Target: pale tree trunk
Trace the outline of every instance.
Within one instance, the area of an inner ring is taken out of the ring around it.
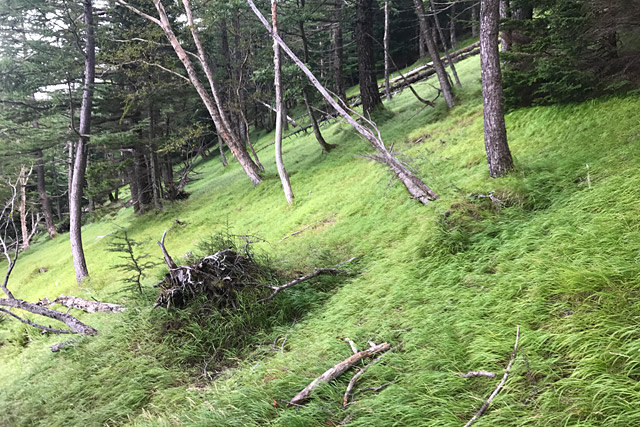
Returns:
[[[443,46],[448,63],[454,77],[455,83],[460,89],[462,86],[457,73],[456,69],[449,52],[444,34],[439,22],[438,11],[437,12],[435,1],[431,0],[431,7],[434,18],[435,25]]]
[[[28,228],[27,223],[27,210],[26,206],[27,202],[26,197],[26,188],[29,176],[31,173],[30,171],[27,175],[24,165],[22,165],[20,171],[18,180],[18,184],[20,196],[18,208],[19,212],[21,229],[22,239],[22,251],[27,250],[30,246],[30,237]]]
[[[218,94],[217,86],[213,78],[213,74],[209,66],[206,55],[194,22],[189,2],[189,0],[181,0],[184,6],[191,32],[194,41],[200,58],[200,62],[207,78],[215,101],[222,124],[229,139],[227,143],[238,161],[245,170],[249,176],[254,185],[258,185],[262,180],[260,177],[260,169],[251,158],[244,143],[238,139],[238,138],[229,122]],[[166,26],[170,26],[163,7],[161,17],[164,17]],[[154,0],[155,6],[161,5],[159,0]],[[227,139],[223,133],[223,139]],[[228,144],[232,141],[232,145]]]
[[[92,0],[84,0],[84,21],[86,28],[84,82],[78,133],[80,134],[75,150],[75,157],[71,189],[69,196],[70,226],[70,240],[76,279],[79,283],[89,275],[83,249],[81,232],[83,188],[88,154],[88,144],[90,133],[92,103],[95,75],[95,42]]]
[[[500,47],[501,51],[506,52],[510,50],[511,44],[511,31],[505,30],[500,32]],[[507,19],[511,17],[510,8],[510,4],[509,0],[500,0],[499,13],[500,19]]]
[[[432,36],[432,32],[429,26],[425,12],[424,5],[422,0],[413,0],[416,14],[417,14],[421,32],[424,38],[428,52],[430,56],[439,81],[441,90],[446,103],[449,108],[454,107],[454,99],[448,75],[442,63],[434,40]]]
[[[153,204],[156,209],[162,209],[159,180],[158,161],[154,146],[155,130],[155,118],[153,106],[152,104],[149,108],[149,142],[148,146],[149,156],[149,162],[151,179]]]
[[[342,4],[343,0],[335,0],[334,9],[334,18],[332,39],[334,50],[333,70],[334,74],[334,89],[337,96],[346,104],[347,102],[346,92],[344,80],[343,67],[343,47],[342,16]]]
[[[503,92],[499,53],[499,0],[485,0],[481,1],[480,22],[481,70],[483,93],[483,102],[485,145],[489,169],[491,177],[499,177],[513,169],[513,161],[508,144],[504,116]]]
[[[36,162],[35,168],[36,168],[37,189],[40,201],[42,213],[45,219],[46,228],[51,239],[52,239],[58,234],[53,220],[53,216],[49,199],[46,191],[45,174],[45,168],[43,160],[44,156],[42,150],[38,150],[35,152]],[[39,123],[37,117],[33,121],[34,130],[39,128]],[[31,94],[31,98],[34,99],[35,95]]]
[[[390,65],[389,54],[389,25],[390,17],[389,4],[389,0],[385,0],[384,5],[384,12],[385,16],[384,31],[383,43],[384,53],[384,80],[385,94],[387,101],[390,101],[392,98],[390,87]]]
[[[450,42],[452,50],[456,50],[457,46],[456,23],[456,13],[455,15],[456,7],[456,1],[453,1],[450,7],[451,7],[450,18]]]
[[[193,24],[193,19],[188,1],[183,1],[188,21],[199,55],[199,61],[210,83],[212,94],[209,94],[200,80],[196,70],[190,58],[178,40],[172,29],[165,9],[160,0],[153,0],[160,19],[155,18],[129,5],[123,0],[118,0],[118,3],[126,7],[135,13],[156,24],[162,29],[178,58],[182,63],[188,75],[188,79],[194,87],[207,109],[215,125],[218,135],[228,146],[253,184],[257,186],[262,180],[259,174],[260,170],[250,157],[244,145],[239,141],[230,126],[222,108],[215,83],[196,30]]]
[[[425,44],[424,35],[420,26],[419,24],[418,30],[419,50],[419,58],[421,59],[425,59],[427,55],[426,49],[425,48]]]
[[[274,37],[273,48],[274,52],[274,83],[276,95],[276,111],[275,148],[275,156],[278,173],[280,177],[286,199],[288,204],[292,203],[294,197],[288,174],[285,168],[282,157],[282,142],[283,120],[283,103],[281,73],[280,50],[275,38],[278,34],[277,13],[277,0],[271,0],[272,25],[272,29]]]
[[[479,18],[478,14],[479,10],[479,5],[476,1],[476,3],[472,5],[471,13],[471,17],[472,25],[471,23],[472,31],[472,37],[478,37],[479,31]]]
[[[396,176],[405,186],[412,197],[425,205],[431,200],[436,200],[439,196],[411,172],[388,151],[376,129],[377,137],[372,129],[367,128],[354,119],[348,111],[337,101],[330,94],[306,66],[280,38],[278,35],[274,34],[268,22],[255,5],[253,0],[246,0],[255,14],[274,39],[286,53],[303,72],[314,86],[322,95],[325,99],[356,131],[366,139],[377,152],[373,159],[390,167]],[[375,129],[375,124],[364,117],[359,117]],[[356,114],[353,110],[349,110],[353,113]]]

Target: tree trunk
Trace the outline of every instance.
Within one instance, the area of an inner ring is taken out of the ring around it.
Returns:
[[[440,59],[436,45],[432,36],[432,32],[429,26],[425,12],[424,5],[422,0],[413,0],[416,13],[418,17],[420,28],[422,33],[430,56],[439,81],[442,92],[448,107],[451,108],[454,106],[454,99],[448,75]]]
[[[513,162],[507,140],[506,128],[504,118],[503,91],[499,55],[499,0],[482,0],[481,5],[480,20],[481,70],[483,93],[483,102],[485,145],[489,169],[491,177],[499,177],[513,169]]]
[[[26,188],[28,177],[23,164],[20,170],[18,181],[19,192],[20,196],[18,209],[19,213],[21,230],[22,240],[22,251],[27,250],[30,246],[30,236],[27,224],[26,192]]]
[[[342,27],[342,6],[343,0],[335,0],[334,11],[334,22],[333,26],[332,39],[334,51],[333,69],[334,79],[334,87],[335,93],[346,105],[347,101],[343,70],[343,56],[344,46]]]
[[[162,163],[162,176],[164,184],[165,192],[167,199],[173,201],[176,197],[176,189],[175,184],[173,178],[173,168],[169,157],[166,157]]]
[[[157,161],[157,154],[154,147],[155,129],[155,119],[153,106],[150,106],[149,111],[149,118],[150,122],[149,129],[149,145],[148,143],[150,177],[151,181],[152,198],[155,209],[160,209],[162,208],[159,184],[159,175]]]
[[[500,50],[504,52],[509,52],[511,45],[511,31],[507,30],[500,31],[500,42],[501,46]],[[510,18],[510,4],[509,0],[500,0],[499,9],[499,15],[500,19],[506,19]]]
[[[427,54],[425,47],[425,44],[424,35],[420,26],[419,24],[418,30],[419,50],[419,58],[423,60],[426,58]]]
[[[479,18],[478,14],[479,10],[479,5],[477,2],[471,6],[471,21],[472,36],[473,38],[478,37],[479,31]]]
[[[449,31],[451,48],[454,50],[457,48],[456,21],[456,13],[455,15],[456,7],[456,1],[453,1],[450,7],[451,7],[450,18],[450,27]]]
[[[303,72],[314,86],[322,95],[325,99],[351,126],[367,140],[379,154],[373,159],[391,167],[396,176],[405,186],[412,197],[425,205],[428,201],[437,199],[439,196],[418,178],[414,175],[391,154],[387,149],[382,139],[375,135],[372,130],[357,122],[344,107],[335,100],[307,67],[293,52],[271,29],[267,20],[257,8],[252,0],[247,1],[254,13],[274,39],[286,53]],[[369,122],[371,126],[376,127],[373,123]],[[355,114],[353,110],[350,111]]]
[[[392,99],[389,80],[390,80],[389,40],[389,25],[390,17],[389,4],[389,0],[385,0],[384,5],[384,12],[385,16],[384,31],[383,41],[384,57],[384,78],[385,96],[388,102]]]
[[[86,28],[85,53],[85,66],[83,92],[80,115],[79,131],[80,135],[76,146],[71,191],[69,195],[70,207],[70,240],[76,279],[79,283],[89,275],[83,249],[81,232],[83,188],[88,154],[88,144],[90,133],[92,103],[95,75],[95,42],[92,0],[84,0],[84,21]]]
[[[49,198],[46,192],[45,177],[45,169],[43,159],[43,154],[42,150],[38,150],[35,154],[36,159],[36,163],[35,167],[36,169],[37,189],[40,201],[42,213],[44,217],[47,230],[50,238],[52,239],[58,234],[53,220],[53,216],[50,203]],[[33,122],[37,124],[37,121]]]
[[[302,88],[302,93],[306,109],[317,141],[324,152],[328,152],[337,146],[328,144],[323,137],[321,131],[310,103],[308,93],[306,88]],[[300,20],[299,25],[300,32],[303,48],[304,60],[305,64],[309,64],[310,58],[308,46],[308,42],[304,26],[304,21]],[[305,6],[305,0],[300,0],[300,5],[303,10]],[[304,11],[300,12],[304,14]]]
[[[360,94],[362,102],[364,117],[370,116],[382,103],[378,89],[376,73],[376,64],[373,47],[373,0],[356,0],[356,38],[358,63]]]
[[[448,63],[454,77],[455,83],[460,89],[462,86],[457,73],[454,63],[451,58],[444,35],[444,31],[442,29],[440,25],[438,14],[439,12],[437,11],[435,1],[431,0],[431,6],[436,27],[438,33],[443,46]]]
[[[274,83],[276,95],[276,110],[275,151],[275,157],[278,173],[280,178],[288,205],[292,203],[294,196],[290,183],[288,174],[285,168],[282,157],[282,136],[284,116],[283,105],[283,94],[281,77],[280,49],[275,38],[278,34],[277,13],[277,0],[271,0],[272,25],[272,29],[274,37],[273,46],[274,54]]]
[[[165,9],[160,0],[152,0],[159,15],[160,19],[148,15],[122,1],[119,3],[141,16],[160,26],[179,59],[185,68],[191,82],[207,109],[216,127],[219,137],[224,140],[253,184],[257,186],[262,180],[258,166],[253,162],[244,145],[239,141],[230,126],[222,108],[215,83],[196,29],[193,20],[188,0],[183,0],[188,23],[199,54],[198,58],[210,85],[213,94],[209,94],[200,80],[193,64],[187,53],[181,45],[172,29]]]
[[[330,152],[337,145],[328,144],[324,139],[320,130],[319,125],[309,101],[308,94],[305,88],[302,92],[304,101],[311,123],[316,139],[319,144],[324,152]]]

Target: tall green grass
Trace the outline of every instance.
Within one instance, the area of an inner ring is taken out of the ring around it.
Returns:
[[[137,219],[129,209],[83,228],[91,279],[79,289],[75,284],[66,236],[37,244],[22,256],[11,282],[17,296],[31,300],[63,293],[120,301],[130,308],[121,315],[80,315],[101,331],[98,337],[84,339],[61,353],[51,354],[46,346],[62,339],[41,335],[7,319],[0,326],[0,425],[98,425],[327,426],[351,417],[351,426],[459,426],[472,416],[493,389],[497,380],[460,378],[454,373],[483,369],[502,373],[513,347],[516,325],[521,325],[521,349],[506,385],[477,426],[632,426],[640,420],[640,290],[640,134],[638,97],[602,99],[575,105],[516,110],[507,116],[507,128],[518,171],[500,180],[489,179],[483,149],[478,57],[458,64],[464,87],[459,93],[459,105],[449,113],[441,103],[434,109],[425,108],[406,91],[385,105],[393,116],[380,126],[384,138],[419,175],[443,197],[426,207],[415,203],[383,167],[357,156],[368,152],[367,146],[342,123],[322,128],[328,141],[340,147],[324,155],[311,135],[286,140],[284,154],[297,200],[287,207],[269,150],[259,153],[267,169],[265,182],[254,190],[236,163],[224,170],[214,158],[199,167],[201,179],[190,185],[191,198]],[[151,310],[154,284],[164,272],[161,268],[145,280],[146,295],[122,294],[105,236],[117,225],[126,227],[134,240],[147,243],[143,249],[160,257],[155,241],[168,228],[167,248],[177,260],[195,248],[201,237],[222,230],[259,235],[268,242],[255,245],[270,256],[276,269],[294,274],[359,255],[356,277],[304,284],[285,292],[264,313],[236,313],[228,324],[214,316],[190,322],[181,315]],[[349,336],[362,348],[368,340],[390,342],[395,348],[361,378],[354,404],[343,410],[340,403],[351,373],[319,388],[304,408],[286,408],[282,400],[290,399],[316,376],[351,353],[342,336]],[[234,338],[240,343],[227,348],[224,361],[205,367],[205,362]],[[498,205],[468,197],[491,192],[503,201]],[[427,84],[415,85],[423,96],[434,95]],[[249,336],[238,336],[244,322],[251,322]],[[271,141],[267,134],[257,142],[261,148]],[[178,329],[162,332],[179,317]],[[227,336],[216,327],[234,325]],[[366,389],[392,383],[378,393]],[[43,265],[50,269],[42,275],[36,270]],[[309,225],[302,233],[281,239]]]

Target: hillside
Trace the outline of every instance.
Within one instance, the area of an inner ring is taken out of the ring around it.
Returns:
[[[0,424],[14,426],[100,425],[327,426],[346,420],[353,426],[460,426],[473,416],[499,381],[513,348],[517,324],[521,326],[520,349],[505,387],[476,426],[630,426],[640,417],[640,293],[640,174],[640,96],[600,99],[581,104],[523,109],[509,113],[505,119],[518,171],[498,180],[488,178],[483,142],[479,56],[458,63],[464,88],[457,93],[462,102],[448,113],[441,98],[436,109],[424,108],[408,90],[394,97],[378,121],[384,139],[442,198],[425,207],[408,198],[406,191],[383,167],[364,158],[368,146],[341,122],[323,128],[327,141],[340,147],[324,155],[311,135],[284,140],[284,155],[296,198],[290,208],[285,202],[272,158],[271,135],[259,135],[260,158],[267,168],[265,183],[254,189],[235,161],[224,170],[215,156],[198,166],[198,179],[187,187],[192,196],[161,211],[136,218],[131,208],[117,210],[82,228],[90,276],[81,289],[76,286],[67,235],[35,244],[21,256],[11,281],[16,296],[30,301],[65,294],[123,303],[129,308],[124,314],[79,316],[101,332],[97,337],[85,338],[60,353],[52,354],[47,346],[65,340],[59,336],[44,336],[8,318],[0,322]],[[266,240],[253,246],[270,257],[275,268],[295,274],[355,257],[357,276],[308,282],[279,295],[272,304],[225,320],[213,312],[152,310],[156,292],[152,287],[167,270],[160,266],[145,278],[145,296],[122,291],[116,254],[108,251],[109,234],[124,226],[145,251],[162,260],[156,242],[168,228],[167,247],[176,260],[197,249],[198,242],[214,233],[251,234]],[[348,345],[335,337],[349,337],[363,347],[368,340],[390,343],[394,348],[362,376],[353,404],[342,410],[342,398],[352,373],[318,389],[304,408],[286,408],[284,403],[320,374],[351,354]],[[459,378],[456,373],[472,370],[496,371],[499,378]],[[415,86],[422,96],[435,96],[427,82]],[[494,194],[499,203],[471,196]]]

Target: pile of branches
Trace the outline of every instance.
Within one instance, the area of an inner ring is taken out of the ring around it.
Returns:
[[[273,274],[265,274],[265,267],[256,262],[248,248],[251,241],[247,241],[242,254],[236,251],[232,246],[200,259],[188,265],[177,266],[164,246],[164,242],[167,231],[158,242],[169,270],[161,282],[154,286],[162,289],[154,307],[177,308],[184,308],[192,301],[202,296],[215,303],[220,308],[237,308],[238,292],[249,287],[254,289],[271,290],[259,302],[269,301],[281,291],[320,275],[347,275],[351,274],[348,270],[336,268],[317,268],[312,272],[290,281],[282,285],[275,285],[264,282],[273,278]]]
[[[243,256],[230,249],[225,249],[205,257],[193,264],[173,268],[170,266],[169,271],[161,282],[156,285],[162,290],[156,302],[156,306],[183,308],[191,301],[200,295],[205,295],[210,299],[215,299],[220,307],[234,306],[236,298],[236,293],[248,283],[253,281],[258,267],[250,256]]]

